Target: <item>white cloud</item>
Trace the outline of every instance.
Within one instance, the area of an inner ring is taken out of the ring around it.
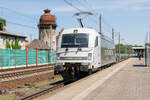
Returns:
[[[137,4],[141,4],[150,2],[150,0],[114,0],[106,1],[108,0],[100,2],[96,0],[92,0],[92,4],[90,0],[89,0],[89,4],[85,5],[90,7],[89,8],[91,8],[92,5],[94,7],[92,7],[95,10],[102,10],[100,9],[105,10],[105,9],[108,10],[120,10],[135,11],[150,10],[150,7],[146,6],[141,6]],[[55,9],[54,7],[52,8],[48,8],[52,10],[52,12],[56,13],[59,12],[77,12],[77,10],[69,6],[55,6]],[[31,12],[29,9],[27,13],[37,14],[41,14],[43,12],[40,12],[41,9],[45,9],[41,7],[42,8],[37,9],[33,9]],[[83,8],[85,7],[80,4],[79,5],[75,4],[74,6],[83,10],[90,10],[87,8]]]
[[[97,9],[101,9],[105,10],[103,9],[116,10],[127,10],[134,11],[145,10],[149,10],[149,7],[147,7],[144,5],[150,3],[150,0],[104,0],[100,1],[96,0],[92,0],[90,1],[91,0],[88,1],[90,5],[87,6],[93,5],[94,7],[93,8]]]
[[[102,4],[96,4],[100,6],[95,6],[95,9],[102,9],[115,10],[119,10],[134,11],[139,11],[146,10],[150,10],[150,7],[149,6],[145,6],[144,4],[150,2],[150,0],[117,0],[113,2],[112,1],[108,2],[103,1],[105,2],[101,3]]]
[[[130,5],[142,3],[145,3],[150,2],[150,0],[118,0],[110,2],[115,4],[122,5],[127,5],[125,6]]]
[[[68,7],[58,7],[51,9],[55,12],[70,12],[75,11],[75,9]]]
[[[150,7],[144,7],[137,6],[128,8],[130,10],[139,11],[146,10],[150,10]]]
[[[144,17],[149,17],[150,15],[150,14],[135,14],[137,15],[133,14],[125,14],[120,13],[112,15],[115,16],[119,16],[117,17],[124,16],[133,17],[137,16]]]
[[[58,6],[60,7],[56,7],[52,9],[54,12],[72,12],[79,11],[77,9],[67,6]],[[86,8],[79,6],[75,6],[78,8],[82,10],[88,10]]]

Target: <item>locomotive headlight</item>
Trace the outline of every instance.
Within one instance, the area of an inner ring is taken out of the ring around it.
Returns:
[[[61,54],[57,53],[57,60],[60,60],[60,55]]]
[[[57,56],[57,60],[60,60],[60,57]]]
[[[92,58],[92,53],[88,53],[88,60],[91,60]]]

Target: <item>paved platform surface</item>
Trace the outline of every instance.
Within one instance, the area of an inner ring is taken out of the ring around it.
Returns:
[[[70,85],[59,91],[56,91],[56,93],[52,95],[50,94],[48,94],[37,99],[35,100],[150,100],[150,67],[147,67],[143,66],[142,61],[140,61],[136,58],[131,58],[129,59],[99,72],[93,75],[82,80],[80,80]]]
[[[131,60],[128,66],[126,66],[123,68],[106,82],[98,88],[91,93],[91,94],[84,98],[86,100],[120,100],[150,100],[150,68],[148,67],[143,66],[142,62],[135,58]]]

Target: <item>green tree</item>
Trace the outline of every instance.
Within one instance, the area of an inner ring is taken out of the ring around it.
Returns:
[[[14,44],[12,40],[11,45],[12,49],[21,49],[21,47],[18,42],[18,39],[15,39],[15,43]]]
[[[120,44],[120,53],[123,54],[130,54],[134,53],[132,50],[132,45],[128,45]],[[115,44],[115,49],[116,53],[119,53],[119,44],[117,44],[116,46]]]
[[[11,48],[14,49],[15,49],[15,47],[13,43],[13,41],[11,41]]]
[[[11,47],[9,43],[8,39],[6,39],[6,48],[8,49],[12,48]]]
[[[6,20],[1,18],[0,16],[0,30],[2,31],[3,30],[3,26],[6,26]]]
[[[18,39],[16,39],[15,42],[15,49],[21,49],[21,47],[18,42]]]

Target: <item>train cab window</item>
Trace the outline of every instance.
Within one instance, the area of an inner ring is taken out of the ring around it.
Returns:
[[[95,42],[95,47],[99,46],[98,45],[98,37],[96,37]]]
[[[61,47],[64,48],[69,48],[67,47],[71,48],[74,47],[72,48],[77,47],[88,47],[88,45],[89,35],[85,33],[81,33],[75,34],[71,33],[73,34],[63,34],[62,38],[62,42]]]

